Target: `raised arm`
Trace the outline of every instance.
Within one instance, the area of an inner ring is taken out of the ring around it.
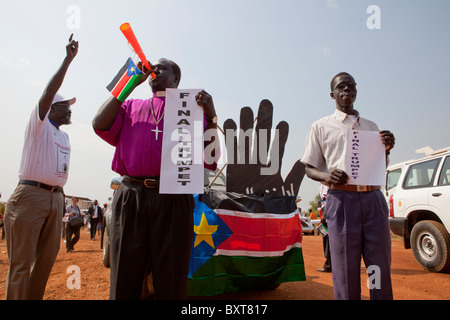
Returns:
[[[77,54],[79,45],[77,41],[73,40],[73,34],[69,37],[69,42],[66,46],[66,56],[63,62],[58,70],[54,76],[50,80],[41,97],[39,101],[39,115],[41,120],[43,120],[48,112],[52,104],[54,98],[57,93],[62,85],[66,74],[71,63]]]

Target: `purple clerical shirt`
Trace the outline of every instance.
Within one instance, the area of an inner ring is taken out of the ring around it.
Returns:
[[[163,133],[158,132],[158,140],[156,140],[156,123],[154,118],[157,120],[161,119],[158,125],[158,130],[163,131],[164,125],[164,119],[165,97],[159,97],[153,93],[153,98],[145,100],[132,99],[124,101],[112,126],[109,131],[102,131],[95,129],[96,134],[101,138],[116,148],[112,164],[112,170],[123,176],[126,175],[134,177],[155,176],[160,176]],[[216,170],[217,164],[211,165],[205,164],[205,168],[212,170]],[[154,117],[152,117],[151,107],[153,103]]]

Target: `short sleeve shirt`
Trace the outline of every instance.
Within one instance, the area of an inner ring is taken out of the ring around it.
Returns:
[[[336,110],[334,114],[325,117],[313,123],[309,131],[301,159],[301,162],[312,166],[323,172],[331,172],[336,169],[345,170],[347,143],[348,135],[351,129],[366,131],[379,131],[378,127],[374,122],[360,117],[358,112],[355,109],[356,119],[354,120],[343,112]]]
[[[53,186],[63,187],[66,183],[68,178],[71,148],[69,138],[66,132],[62,131],[52,124],[48,118],[50,110],[42,121],[39,116],[39,106],[37,105],[33,111],[26,129],[19,174],[20,180],[33,180]]]

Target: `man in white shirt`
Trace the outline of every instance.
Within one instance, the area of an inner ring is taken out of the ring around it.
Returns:
[[[70,125],[71,112],[70,107],[77,99],[65,99],[57,93],[61,87],[69,67],[78,52],[78,42],[72,40],[72,35],[66,48],[66,57],[56,73],[49,82],[32,114],[26,130],[19,175],[19,184],[8,201],[5,216],[5,225],[7,248],[10,264],[7,278],[6,299],[17,300],[42,300],[48,279],[59,249],[62,218],[64,214],[64,199],[63,188],[67,181],[70,161],[70,142],[67,134],[59,129],[60,125]]]
[[[361,299],[360,266],[362,256],[367,266],[374,266],[377,282],[370,290],[371,299],[393,299],[390,271],[391,255],[391,246],[387,204],[380,190],[380,186],[357,186],[348,184],[349,177],[345,169],[345,164],[347,145],[347,137],[350,129],[377,131],[385,147],[386,159],[395,143],[395,139],[392,133],[388,131],[379,131],[378,126],[373,122],[359,116],[359,112],[353,108],[357,93],[355,79],[347,73],[340,73],[334,77],[331,83],[331,97],[336,103],[335,113],[319,120],[312,125],[307,138],[301,161],[306,165],[306,173],[308,177],[329,186],[327,197],[326,214],[330,247],[335,299]]]

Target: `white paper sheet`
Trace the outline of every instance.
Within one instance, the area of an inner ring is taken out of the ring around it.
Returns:
[[[204,187],[203,136],[203,111],[197,104],[195,100],[195,95],[202,89],[167,89],[164,122],[164,129],[162,149],[162,156],[160,180],[160,194],[192,194],[203,193]]]
[[[347,148],[346,171],[350,178],[349,183],[347,184],[358,185],[374,185],[372,186],[384,185],[386,181],[386,170],[385,147],[381,140],[379,132],[369,131],[362,131],[350,130],[348,138]]]

